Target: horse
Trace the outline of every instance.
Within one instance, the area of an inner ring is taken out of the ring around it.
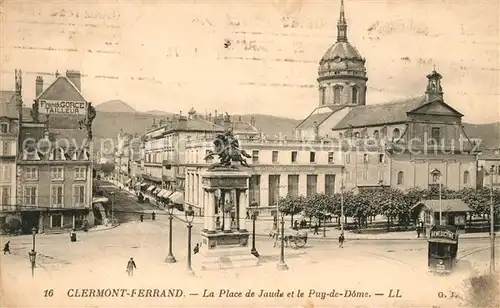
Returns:
[[[274,239],[274,242],[273,247],[276,247],[279,241],[280,243],[281,241],[281,234],[279,231],[273,230],[271,232],[270,230],[269,237],[270,237]],[[289,235],[285,235],[284,237],[284,241],[285,247],[289,247],[288,246],[290,239],[294,236]]]

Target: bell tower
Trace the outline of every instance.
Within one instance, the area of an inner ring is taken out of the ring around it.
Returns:
[[[426,91],[425,90],[426,97],[426,101],[428,102],[439,99],[439,100],[443,100],[443,93],[441,83],[442,75],[437,72],[434,67],[432,72],[428,75],[427,76],[428,81]]]

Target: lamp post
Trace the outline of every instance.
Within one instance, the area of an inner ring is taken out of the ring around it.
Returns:
[[[258,203],[255,201],[253,201],[250,206],[250,209],[252,217],[252,227],[253,225],[252,232],[252,243],[251,254],[255,256],[255,257],[259,257],[259,254],[255,247],[255,243],[256,217],[258,210],[257,211]]]
[[[114,223],[114,205],[115,193],[113,191],[109,194],[111,194],[111,224],[113,227]]]
[[[35,227],[33,227],[31,231],[32,231],[32,249],[29,253],[29,258],[31,263],[32,277],[33,279],[34,277],[34,269],[36,265],[36,254],[37,254],[35,250],[36,237],[36,233],[37,231]]]
[[[340,198],[340,207],[341,213],[340,218],[341,232],[343,235],[344,229],[344,189],[345,191],[344,182],[344,175],[345,169],[346,168],[342,167],[341,172],[341,184],[340,189],[341,193]]]
[[[285,226],[284,217],[285,216],[284,212],[281,212],[281,250],[279,263],[277,265],[278,270],[288,270],[288,267],[284,259],[284,224]]]
[[[436,178],[437,179],[439,183],[439,225],[441,225],[442,221],[442,195],[441,189],[442,191],[441,185],[442,187],[441,178],[441,173],[439,170],[435,169],[431,171],[431,174],[433,178],[433,180],[434,182]]]
[[[496,170],[495,166],[491,166],[490,172],[486,171],[486,174],[489,175],[490,179],[490,273],[494,273],[495,271],[495,230],[494,211],[493,188],[493,175],[497,173],[495,172],[500,170]]]
[[[186,220],[188,224],[187,226],[188,230],[188,246],[187,265],[187,269],[189,273],[194,275],[194,272],[192,268],[191,255],[191,243],[192,227],[192,223],[194,219],[194,211],[190,207],[185,213]]]
[[[171,202],[170,201],[168,205],[169,223],[169,251],[167,256],[165,260],[166,263],[175,263],[176,261],[175,257],[173,256],[172,249],[172,224],[173,216],[174,204]]]

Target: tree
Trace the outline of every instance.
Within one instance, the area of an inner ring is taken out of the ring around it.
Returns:
[[[347,208],[351,217],[355,217],[357,222],[357,227],[361,228],[365,222],[367,217],[373,214],[373,208],[369,198],[369,194],[366,192],[355,194],[349,194],[347,198],[345,198],[344,207],[344,212]]]
[[[475,213],[483,215],[489,213],[490,192],[488,188],[481,188],[477,189],[467,188],[460,191],[460,199],[467,204],[470,208],[474,210]]]
[[[396,217],[401,219],[406,222],[405,226],[407,226],[410,210],[410,206],[402,191],[397,189],[387,188],[380,191],[379,203],[380,213],[387,217],[387,232],[391,231],[390,230],[391,220]]]
[[[281,197],[278,202],[278,207],[280,212],[282,212],[286,215],[290,215],[291,221],[291,226],[293,229],[293,221],[294,215],[296,215],[302,212],[304,204],[303,197],[301,197],[295,198],[289,195],[288,194],[285,198]]]
[[[320,221],[319,225],[321,225],[321,221],[323,221],[329,213],[329,208],[331,208],[331,202],[329,196],[322,194],[316,194],[306,198],[304,204],[305,202],[304,211],[303,209],[304,216],[309,217],[311,222],[313,217]]]
[[[101,168],[102,172],[106,173],[104,174],[109,174],[113,172],[115,168],[115,165],[111,163],[106,163],[104,164],[103,164]]]

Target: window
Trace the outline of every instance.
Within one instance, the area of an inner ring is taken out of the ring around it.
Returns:
[[[374,139],[379,139],[380,138],[380,134],[378,130],[375,130],[373,134]]]
[[[272,151],[272,163],[278,163],[278,151]]]
[[[350,181],[351,179],[351,173],[348,171],[347,171],[343,174],[345,174],[345,179],[346,181]]]
[[[320,87],[320,104],[323,105],[325,104],[326,100],[326,88],[324,87]]]
[[[384,163],[384,154],[379,154],[379,160],[378,158],[379,163]]]
[[[1,123],[0,126],[0,132],[3,133],[8,133],[9,131],[9,127],[8,123]]]
[[[341,97],[342,87],[337,85],[337,86],[334,87],[334,104],[341,104]]]
[[[38,171],[37,167],[26,167],[25,172],[25,179],[28,180],[38,180]]]
[[[364,181],[368,180],[367,179],[367,171],[362,171],[360,172],[362,173],[358,174],[360,179]]]
[[[334,162],[334,152],[328,152],[328,162],[329,164],[333,164]]]
[[[369,161],[369,159],[368,154],[363,154],[363,161],[366,165]]]
[[[317,194],[317,175],[313,175],[309,174],[308,176],[307,174],[307,192],[306,190],[307,197],[309,197],[315,194]]]
[[[269,186],[268,205],[270,206],[274,206],[278,200],[280,196],[280,175],[269,175]]]
[[[400,130],[397,128],[396,127],[393,131],[393,138],[396,139],[400,137]]]
[[[358,88],[357,86],[353,86],[352,89],[352,104],[357,104],[358,102],[358,92],[359,94]]]
[[[260,182],[261,180],[260,175],[252,175],[249,180],[249,201],[250,203],[254,201],[260,204]]]
[[[76,167],[75,170],[75,180],[85,180],[86,178],[86,167]]]
[[[345,162],[346,164],[350,164],[350,153],[346,153],[345,156]]]
[[[11,187],[9,186],[0,186],[0,205],[10,205],[11,202],[10,197],[10,193]]]
[[[24,189],[24,205],[37,205],[38,203],[38,188],[34,186],[25,186]]]
[[[10,146],[10,142],[6,141],[3,141],[2,146],[2,152],[4,156],[8,156],[11,155]]]
[[[51,179],[54,180],[64,180],[63,167],[51,167]]]
[[[51,206],[56,207],[61,207],[63,206],[64,194],[64,189],[63,185],[51,185]]]
[[[291,162],[293,163],[297,163],[297,158],[298,152],[296,151],[292,151],[291,154]]]
[[[336,176],[333,174],[326,174],[325,177],[325,194],[328,196],[333,196],[335,193],[335,180]]]
[[[384,171],[380,170],[378,172],[378,180],[382,182],[384,181]]]
[[[316,161],[316,157],[315,152],[310,152],[310,163],[315,163]]]
[[[207,163],[211,163],[213,161],[213,157],[210,157],[206,159],[206,161]],[[211,152],[210,150],[205,150],[205,157],[207,157]]]
[[[469,182],[469,172],[467,171],[465,171],[463,175],[463,184],[468,184]]]
[[[397,185],[402,185],[404,182],[404,174],[401,170],[399,173],[398,171],[397,180]]]
[[[83,185],[74,185],[73,188],[73,195],[72,193],[73,198],[72,200],[73,205],[77,206],[81,206],[85,205],[85,186]]]
[[[4,164],[0,165],[0,173],[1,171],[0,178],[1,182],[10,182],[11,178],[11,165],[9,164]]]
[[[299,175],[288,175],[288,195],[292,197],[293,198],[297,198],[299,195]]]
[[[257,150],[253,150],[252,153],[252,163],[258,163],[259,161],[259,151]]]
[[[431,132],[432,140],[434,140],[435,144],[440,144],[440,128],[432,128]]]

